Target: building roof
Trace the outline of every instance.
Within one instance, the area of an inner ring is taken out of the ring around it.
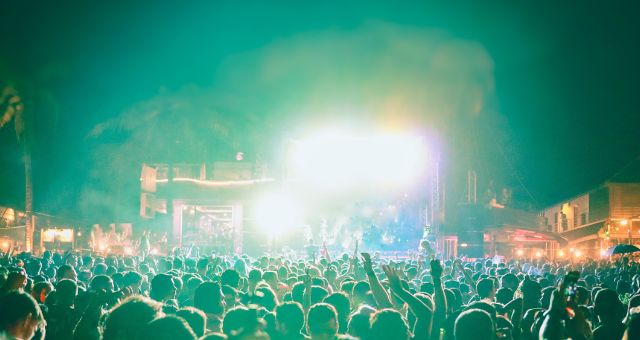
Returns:
[[[573,200],[579,197],[593,192],[605,186],[609,183],[640,183],[640,156],[638,156],[622,168],[607,180],[603,183],[597,185],[590,190],[585,191],[581,193],[567,198],[553,204],[547,206],[541,209],[542,212],[562,204]]]
[[[606,181],[606,183],[640,183],[640,157],[636,157],[636,158],[623,167],[619,171]]]
[[[596,234],[604,227],[606,221],[598,221],[600,222],[595,222],[588,225],[584,226],[561,233],[560,235],[566,239],[570,241],[576,240],[584,237]]]
[[[568,242],[564,237],[557,233],[549,231],[509,225],[504,225],[500,226],[495,226],[485,229],[489,233],[497,233],[509,235],[509,238],[514,242],[522,243],[523,242],[558,242],[562,246],[566,246]]]

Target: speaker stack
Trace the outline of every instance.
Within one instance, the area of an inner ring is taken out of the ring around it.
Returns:
[[[458,241],[458,256],[465,256],[469,258],[480,258],[484,257],[484,232],[483,209],[481,206],[470,204],[463,204],[459,206],[457,219],[458,233],[457,231]]]

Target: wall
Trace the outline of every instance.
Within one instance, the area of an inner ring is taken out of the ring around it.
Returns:
[[[589,216],[589,220],[593,222],[607,219],[609,216],[609,188],[603,187],[593,191],[590,195],[589,201],[590,209]]]
[[[541,213],[542,219],[541,223],[546,227],[546,230],[557,232],[562,232],[571,230],[597,220],[593,219],[591,215],[591,193],[587,193],[553,206],[547,208]],[[566,224],[564,227],[560,212],[562,212],[566,219]],[[585,219],[583,222],[582,214],[585,214]]]
[[[611,218],[616,219],[623,219],[635,217],[640,215],[640,184],[624,183],[626,184],[609,184],[611,210],[610,208]]]

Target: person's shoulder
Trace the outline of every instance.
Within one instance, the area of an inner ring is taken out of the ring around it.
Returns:
[[[604,339],[602,340],[609,339],[613,339],[618,337],[618,334],[621,338],[626,328],[625,325],[621,323],[613,325],[611,324],[603,324],[597,327],[593,331],[593,340]]]
[[[293,335],[276,335],[272,337],[272,339],[277,340],[307,340],[311,339],[310,337],[304,334],[300,333]]]
[[[339,340],[355,340],[358,339],[349,335],[344,334],[340,334],[336,336],[336,339]]]
[[[171,304],[166,304],[165,302],[162,307],[162,311],[163,313],[173,315],[171,314],[176,314],[178,309],[175,305]]]
[[[603,339],[607,339],[606,330],[606,326],[602,325],[599,326],[592,330],[593,336],[593,340]]]

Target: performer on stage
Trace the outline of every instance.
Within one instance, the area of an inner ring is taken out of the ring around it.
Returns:
[[[423,238],[420,242],[419,251],[422,256],[426,259],[428,259],[435,255],[435,252],[431,246],[428,240],[424,239]]]

